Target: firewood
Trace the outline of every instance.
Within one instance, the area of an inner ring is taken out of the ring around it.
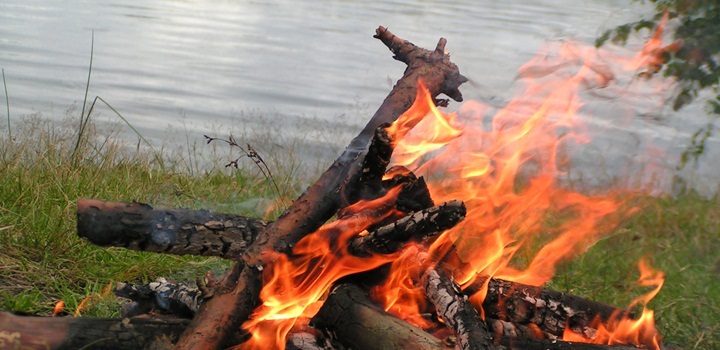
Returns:
[[[243,261],[237,263],[214,287],[215,295],[204,303],[188,329],[176,345],[176,349],[222,348],[258,304],[258,296],[260,289],[260,272],[276,255],[271,252],[287,253],[302,237],[314,231],[334,215],[345,199],[342,194],[348,189],[356,186],[361,174],[362,164],[376,130],[381,125],[393,122],[413,104],[417,93],[418,80],[422,80],[433,98],[443,93],[457,101],[463,100],[458,87],[467,80],[450,60],[445,51],[446,39],[441,39],[434,51],[428,51],[396,37],[384,27],[378,27],[375,36],[388,46],[398,59],[408,64],[408,68],[366,126],[332,165],[277,220],[264,229],[243,254]]]
[[[189,320],[180,319],[170,320],[157,320],[145,318],[105,319],[65,317],[48,317],[20,316],[2,311],[0,315],[0,348],[7,349],[123,349],[131,350],[144,349],[167,349],[176,341],[189,323]]]
[[[439,317],[452,328],[455,333],[458,344],[462,350],[474,350],[495,349],[490,333],[485,322],[480,317],[477,311],[470,303],[467,296],[463,295],[458,285],[453,281],[443,272],[432,267],[423,272],[422,281],[425,291],[427,297],[437,309]]]
[[[176,284],[169,282],[163,278],[159,278],[155,281],[144,285],[139,285],[127,283],[117,283],[114,294],[134,301],[123,309],[123,317],[131,317],[145,314],[159,310],[161,312],[182,317],[191,318],[201,305],[203,296],[200,290],[196,286],[181,282]]]
[[[289,335],[286,344],[286,350],[331,350],[334,348],[325,341],[321,341],[313,334],[305,332],[300,333],[294,333]]]
[[[488,283],[488,291],[483,304],[483,308],[489,317],[509,321],[516,324],[535,324],[544,332],[558,337],[562,336],[566,325],[576,333],[585,334],[588,328],[597,317],[604,322],[612,317],[625,315],[626,311],[609,305],[585,299],[579,296],[546,289],[498,279],[491,279]],[[467,295],[475,294],[481,288],[487,278],[479,278],[462,292]]]
[[[360,235],[350,243],[349,250],[353,255],[362,256],[367,256],[371,254],[389,254],[398,251],[402,245],[411,239],[422,239],[439,233],[453,227],[465,217],[465,207],[462,201],[456,200],[416,212],[392,223]]]
[[[87,199],[78,199],[77,222],[78,235],[99,246],[108,246],[123,247],[128,249],[179,255],[187,254],[209,256],[218,256],[230,259],[236,258],[253,242],[260,231],[266,227],[267,222],[263,220],[228,214],[223,214],[200,210],[156,208],[146,204],[138,203],[111,202]]]
[[[346,347],[352,349],[430,349],[435,350],[444,348],[442,342],[419,328],[411,325],[389,314],[374,304],[366,292],[356,285],[349,283],[345,283],[335,287],[319,311],[311,321],[312,326],[322,331],[329,337],[336,340]]]
[[[162,319],[133,317],[133,318],[106,319],[63,317],[20,316],[5,312],[0,312],[0,349],[49,350],[64,350],[87,349],[107,350],[170,349],[190,322],[190,320],[173,318]],[[304,332],[292,334],[287,340],[286,350],[332,350],[333,348],[323,340],[317,338],[315,334]]]

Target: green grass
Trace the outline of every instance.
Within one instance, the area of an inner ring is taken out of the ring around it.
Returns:
[[[624,307],[635,297],[649,290],[634,287],[638,276],[637,261],[646,256],[653,268],[664,271],[666,278],[664,286],[656,298],[650,302],[649,307],[654,310],[657,325],[666,342],[687,349],[720,349],[720,253],[720,202],[719,198],[705,199],[692,192],[673,198],[639,197],[631,203],[641,210],[607,238],[600,241],[585,254],[562,268],[549,285],[553,289],[572,292],[596,300]]]
[[[161,276],[193,279],[210,269],[217,269],[228,264],[218,259],[183,257],[96,247],[76,237],[75,220],[77,198],[93,198],[116,201],[139,201],[158,206],[198,208],[256,216],[265,212],[265,208],[253,208],[242,204],[258,199],[278,199],[275,188],[257,174],[252,163],[238,170],[223,168],[228,159],[217,159],[217,167],[200,173],[187,167],[186,157],[166,151],[162,156],[121,142],[115,131],[102,132],[89,125],[77,152],[72,156],[77,137],[74,122],[52,123],[37,117],[28,117],[13,128],[14,142],[6,136],[0,137],[0,250],[0,309],[19,311],[35,314],[48,314],[58,300],[65,301],[67,311],[73,312],[84,299],[91,296],[83,308],[83,315],[108,316],[118,315],[119,309],[106,287],[117,281],[147,282]],[[294,195],[293,184],[280,177],[275,179],[286,195]]]
[[[96,247],[76,237],[75,222],[76,200],[84,197],[118,201],[136,200],[158,206],[197,208],[259,216],[265,208],[253,208],[254,203],[272,201],[278,197],[275,189],[259,173],[252,163],[238,170],[223,168],[229,158],[214,153],[216,167],[204,171],[198,160],[198,147],[188,144],[180,155],[162,147],[157,153],[123,143],[113,128],[99,130],[89,125],[77,152],[72,156],[77,136],[75,122],[53,123],[31,116],[16,124],[13,130],[14,141],[0,134],[0,285],[0,309],[47,315],[58,300],[63,300],[71,313],[85,300],[82,315],[105,317],[119,315],[119,305],[107,288],[117,281],[147,282],[159,277],[191,280],[210,269],[217,270],[228,264],[218,259],[181,257]],[[668,343],[691,349],[720,349],[720,229],[720,203],[718,198],[704,199],[692,192],[673,198],[639,196],[630,203],[640,210],[606,238],[597,243],[584,255],[561,267],[548,287],[623,307],[643,291],[633,288],[638,275],[636,262],[646,255],[654,267],[666,272],[667,281],[659,295],[649,306],[655,310],[659,329]],[[280,189],[287,198],[294,198],[303,187],[293,182],[294,169],[277,169],[279,161],[271,164]]]

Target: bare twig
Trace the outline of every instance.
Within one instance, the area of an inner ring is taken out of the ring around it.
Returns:
[[[279,197],[282,198],[283,196],[278,186],[270,169],[267,164],[257,151],[249,144],[246,144],[246,148],[239,145],[231,133],[228,139],[217,138],[206,135],[203,135],[209,144],[214,141],[219,141],[224,142],[231,146],[239,149],[244,153],[225,165],[225,167],[233,167],[238,170],[239,166],[239,162],[241,158],[246,157],[252,160],[261,172],[264,177],[272,184]]]

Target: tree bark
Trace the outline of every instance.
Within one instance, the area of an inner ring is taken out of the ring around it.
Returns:
[[[346,283],[340,285],[335,288],[311,322],[312,326],[320,330],[332,339],[336,340],[346,347],[352,349],[420,349],[435,350],[445,348],[439,339],[435,338],[421,329],[411,325],[389,314],[374,304],[370,299],[367,293],[354,284]]]
[[[136,203],[111,202],[87,199],[78,199],[77,224],[78,235],[97,245],[122,247],[133,250],[156,252],[168,254],[183,255],[187,254],[207,256],[218,256],[230,259],[237,259],[240,255],[256,238],[259,232],[267,226],[267,222],[263,220],[228,214],[223,214],[200,210],[154,208],[148,204]]]
[[[304,236],[314,231],[334,215],[345,199],[343,193],[357,184],[368,148],[377,128],[384,124],[393,122],[413,104],[417,93],[418,79],[422,80],[433,98],[443,93],[457,101],[463,100],[458,87],[467,80],[450,60],[445,51],[446,39],[440,39],[435,51],[428,51],[396,37],[384,27],[378,27],[375,36],[388,46],[397,58],[408,65],[404,75],[398,82],[365,127],[327,171],[294,202],[287,211],[265,229],[243,254],[243,261],[237,263],[229,274],[219,282],[215,296],[205,302],[176,346],[177,349],[215,349],[225,346],[230,337],[246,319],[252,309],[257,306],[260,287],[260,272],[266,264],[271,263],[276,252],[286,253]]]

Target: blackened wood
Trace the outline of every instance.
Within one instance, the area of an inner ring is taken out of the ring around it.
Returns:
[[[498,350],[638,350],[639,348],[628,345],[605,345],[574,342],[568,342],[556,339],[536,339],[513,337],[503,337],[498,340],[496,348]]]
[[[350,242],[349,250],[353,255],[362,256],[368,256],[372,254],[389,254],[398,251],[402,245],[412,239],[420,240],[437,234],[452,227],[465,218],[466,210],[462,201],[454,200],[412,214],[394,222],[361,235]]]
[[[555,338],[557,337],[549,336],[540,330],[539,327],[531,323],[527,325],[522,324],[518,324],[491,318],[486,318],[486,322],[490,331],[491,331],[493,339],[498,339],[502,337],[516,337],[532,339],[542,339]]]
[[[425,294],[432,303],[436,307],[438,314],[446,324],[450,325],[455,333],[458,344],[462,350],[480,350],[495,349],[488,329],[486,323],[480,317],[477,311],[470,303],[467,296],[463,295],[458,285],[448,276],[443,272],[431,267],[424,272],[421,279],[425,290]]]
[[[442,92],[457,101],[462,101],[462,95],[457,88],[468,79],[459,73],[457,66],[451,62],[445,51],[446,39],[440,39],[435,51],[428,51],[396,37],[385,28],[379,26],[375,36],[388,46],[396,56],[408,65],[403,76],[397,83],[366,126],[332,165],[275,221],[265,228],[243,254],[243,261],[236,263],[230,276],[221,280],[220,292],[203,304],[199,312],[176,346],[177,349],[196,349],[219,348],[225,346],[231,336],[247,318],[249,311],[257,306],[260,287],[260,270],[276,258],[275,252],[287,253],[301,238],[314,231],[334,215],[336,211],[346,200],[343,195],[347,189],[357,185],[368,148],[377,128],[384,124],[391,123],[412,106],[418,90],[418,81],[422,80],[433,99]],[[247,285],[258,285],[257,289],[247,291],[242,289]],[[253,276],[255,281],[241,280]],[[242,270],[254,270],[249,273]]]
[[[156,208],[149,205],[140,203],[111,202],[87,199],[78,199],[77,222],[78,235],[97,245],[121,247],[134,250],[180,255],[187,254],[231,258],[237,258],[253,242],[260,231],[266,227],[267,222],[263,220],[228,214],[223,214],[202,210]]]
[[[405,72],[362,131],[352,140],[346,149],[339,157],[304,194],[300,196],[280,218],[271,224],[261,234],[259,238],[244,254],[244,260],[254,267],[275,256],[269,251],[287,252],[291,246],[304,236],[314,231],[332,216],[345,199],[342,194],[348,189],[354,187],[362,174],[362,165],[372,139],[376,131],[380,126],[394,122],[398,117],[410,108],[415,100],[418,89],[418,80],[422,80],[432,97],[443,93],[458,101],[462,101],[462,95],[457,88],[468,80],[459,73],[457,66],[449,60],[449,55],[444,52],[446,40],[441,38],[434,52],[426,50],[399,38],[383,27],[378,27],[375,37],[379,39],[395,54],[395,58],[408,64]]]
[[[539,326],[542,331],[559,337],[561,337],[567,324],[576,333],[584,334],[597,317],[604,322],[613,317],[624,315],[624,311],[613,306],[589,300],[576,295],[550,290],[544,288],[496,279],[491,279],[488,283],[488,290],[487,295],[483,303],[483,307],[488,317],[500,319],[519,324],[526,324],[531,323]],[[463,291],[467,295],[471,295],[477,292],[486,280],[480,278]]]
[[[303,332],[299,333],[294,333],[289,335],[286,344],[286,350],[332,350],[333,348],[331,345],[324,341],[322,341],[314,334]]]
[[[349,283],[336,286],[321,308],[311,321],[311,326],[322,331],[329,337],[339,342],[346,347],[352,349],[421,349],[435,350],[444,348],[441,341],[422,330],[403,321],[389,314],[374,304],[366,292],[356,285]]]
[[[404,212],[409,213],[429,208],[435,205],[432,199],[426,183],[423,177],[418,177],[408,169],[402,166],[395,166],[387,170],[381,185],[387,190],[395,187],[399,185],[403,186],[402,190],[397,200],[397,209]]]
[[[188,324],[190,320],[158,320],[143,318],[105,319],[65,317],[46,317],[18,316],[3,311],[0,315],[0,348],[7,349],[65,349],[69,350],[80,349],[116,349],[120,350],[155,349],[167,349],[176,341]]]
[[[147,284],[141,285],[126,283],[117,283],[115,290],[115,295],[132,300],[134,302],[123,308],[123,317],[131,317],[158,311],[180,317],[191,318],[199,308],[202,302],[203,295],[197,287],[183,282],[175,283],[169,282],[163,278],[159,278],[155,281]]]
[[[0,349],[49,350],[68,350],[85,349],[110,350],[169,349],[191,321],[186,319],[121,318],[115,319],[22,316],[0,311]],[[332,350],[331,346],[310,333],[300,333],[289,335],[286,350]]]

